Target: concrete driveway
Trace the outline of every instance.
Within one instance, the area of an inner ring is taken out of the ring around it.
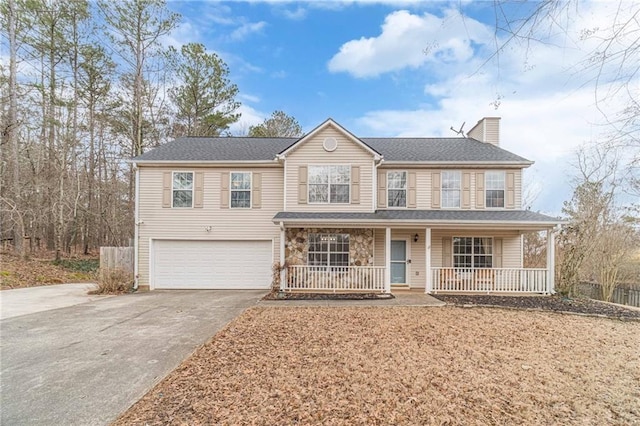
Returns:
[[[0,321],[0,353],[1,359],[0,382],[0,425],[107,425],[177,366],[184,359],[231,320],[258,301],[265,291],[155,291],[148,293],[126,295],[99,300],[59,309],[8,318]]]

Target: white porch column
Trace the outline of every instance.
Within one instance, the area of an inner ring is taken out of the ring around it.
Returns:
[[[426,272],[425,293],[431,293],[433,289],[432,279],[431,262],[431,228],[425,228],[425,268]]]
[[[286,268],[284,268],[285,260],[285,241],[286,235],[285,228],[282,222],[280,224],[280,252],[279,261],[281,269],[280,274],[280,290],[283,291],[285,290],[285,286],[287,274]]]
[[[387,227],[385,235],[385,292],[390,294],[391,282],[391,228]]]
[[[547,259],[546,263],[547,269],[547,291],[550,295],[555,293],[555,253],[555,234],[553,229],[547,229]]]

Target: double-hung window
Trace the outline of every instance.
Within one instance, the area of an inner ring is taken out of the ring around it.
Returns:
[[[172,207],[177,208],[189,208],[193,206],[193,190],[194,176],[193,172],[173,172],[172,179]]]
[[[308,166],[308,199],[309,203],[333,203],[348,204],[350,201],[350,165],[324,165],[320,166]]]
[[[314,233],[309,234],[308,247],[308,265],[320,267],[345,267],[349,266],[349,234],[327,234]]]
[[[505,171],[487,171],[485,174],[485,194],[486,199],[485,206],[488,208],[501,208],[505,207]]]
[[[387,185],[388,207],[406,207],[407,195],[407,171],[391,171],[387,173]]]
[[[441,176],[442,208],[460,208],[461,192],[461,175],[460,171],[443,171]]]
[[[251,208],[251,172],[230,172],[230,195],[231,199],[230,208]]]
[[[489,237],[453,237],[453,266],[456,268],[491,268],[493,264],[493,239]]]

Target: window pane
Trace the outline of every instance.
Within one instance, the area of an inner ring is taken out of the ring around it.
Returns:
[[[388,192],[388,207],[406,207],[406,190],[389,189]]]
[[[331,184],[331,194],[330,203],[349,203],[349,185],[335,184]]]
[[[231,208],[251,208],[251,191],[231,191]]]
[[[309,166],[308,172],[309,182],[311,184],[328,183],[329,175],[329,166]]]
[[[192,190],[173,190],[173,207],[192,207]]]
[[[238,189],[243,189],[247,190],[251,189],[251,173],[231,173],[231,190]]]
[[[486,190],[486,207],[490,208],[495,207],[504,207],[504,190]]]
[[[486,187],[487,190],[495,189],[504,190],[505,175],[503,171],[489,171],[485,173]]]
[[[193,172],[174,172],[173,175],[173,190],[192,189],[193,187]]]
[[[325,184],[309,184],[309,203],[326,203],[329,201],[328,194],[328,186]]]
[[[390,273],[391,275],[391,283],[406,283],[406,263],[391,263]]]
[[[388,189],[406,189],[406,172],[402,171],[395,171],[393,172],[388,172],[387,176],[388,178]]]
[[[442,190],[442,208],[460,208],[460,190]]]
[[[332,183],[349,184],[350,180],[350,166],[331,166],[330,175],[331,173],[330,182]]]
[[[442,171],[442,189],[460,189],[461,185],[461,173],[458,171]]]
[[[391,241],[391,261],[406,261],[406,241]]]

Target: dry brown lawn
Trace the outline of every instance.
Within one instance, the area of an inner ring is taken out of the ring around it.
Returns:
[[[118,419],[116,425],[303,424],[343,425],[457,424],[474,425],[486,424],[629,425],[640,424],[640,323],[548,313],[479,308],[253,308],[232,322]]]

